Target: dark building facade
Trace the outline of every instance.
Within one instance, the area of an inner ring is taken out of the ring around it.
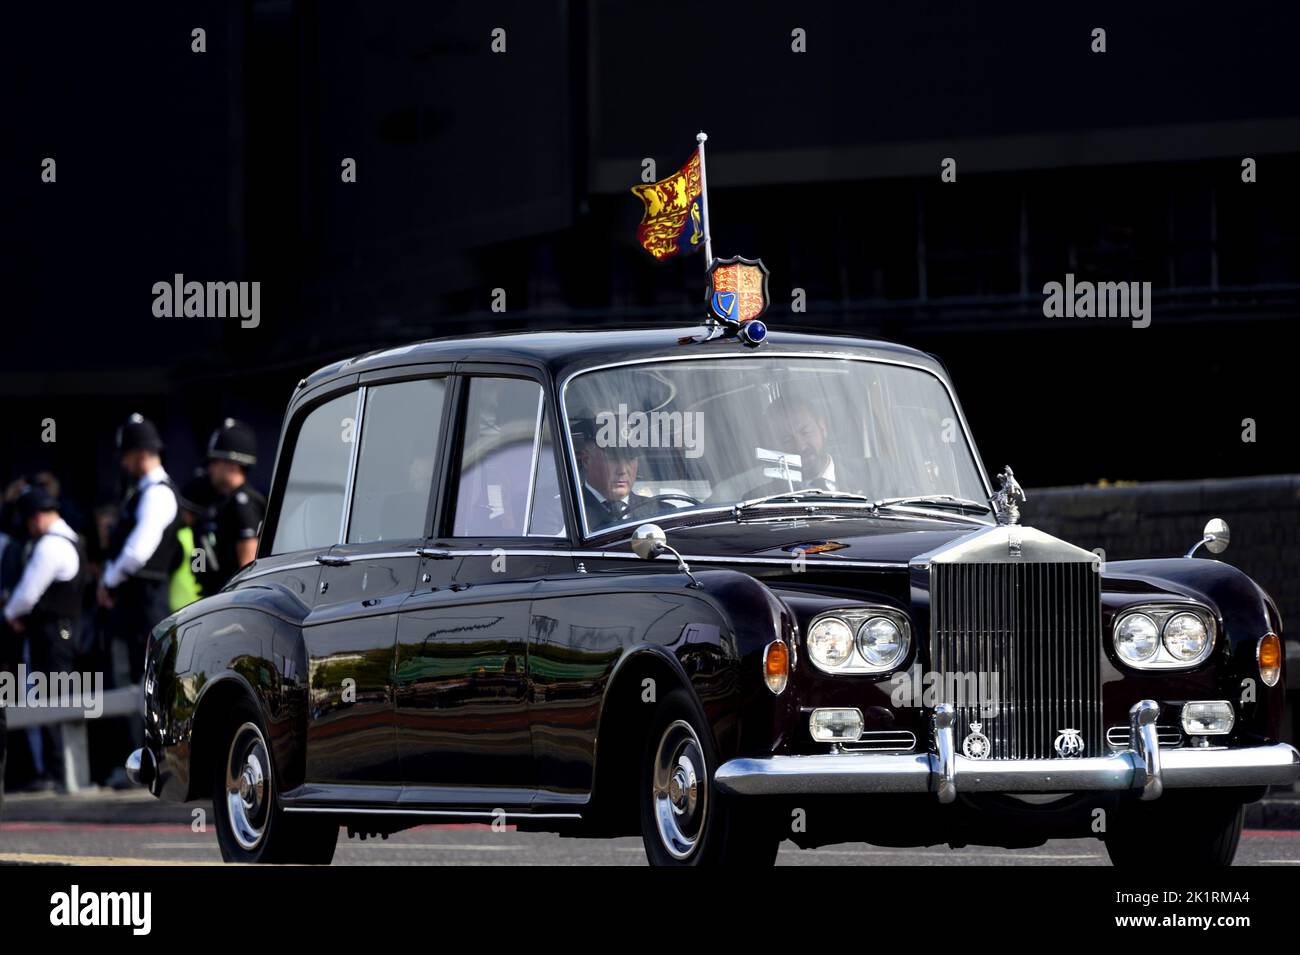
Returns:
[[[692,320],[703,308],[702,256],[656,265],[633,240],[641,205],[628,191],[651,158],[662,178],[684,161],[700,128],[708,130],[708,179],[715,255],[762,256],[772,272],[770,323],[899,340],[940,354],[953,373],[987,464],[1013,463],[1026,485],[1232,477],[1300,471],[1290,441],[1290,328],[1300,310],[1300,124],[1290,47],[1300,13],[1250,2],[1223,11],[1097,4],[1086,9],[818,6],[574,3],[391,5],[253,2],[147,5],[130,13],[45,6],[16,14],[21,95],[15,200],[21,232],[12,257],[10,343],[0,356],[8,414],[0,454],[8,473],[51,466],[87,505],[112,495],[111,428],[132,409],[160,420],[174,473],[194,466],[208,430],[226,414],[254,422],[269,463],[283,406],[300,375],[336,357],[413,339],[513,329]],[[261,299],[257,328],[232,319],[155,317],[151,287],[178,274],[195,281],[258,281]],[[1075,281],[1151,283],[1150,323],[1044,315],[1044,284]],[[40,182],[42,158],[57,159],[57,182]],[[44,420],[57,421],[57,442],[42,441]],[[1106,52],[1093,52],[1093,29],[1105,29]],[[193,52],[193,29],[205,30],[206,52]],[[1255,182],[1243,182],[1244,159],[1255,161]]]

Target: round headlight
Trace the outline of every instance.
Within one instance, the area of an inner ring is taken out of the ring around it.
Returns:
[[[808,650],[814,661],[828,668],[838,667],[849,659],[853,646],[853,634],[848,625],[841,619],[834,617],[828,617],[817,622],[810,628],[807,639]]]
[[[1147,614],[1136,613],[1125,616],[1120,622],[1115,631],[1114,642],[1117,653],[1128,663],[1144,663],[1154,658],[1158,651],[1160,643],[1158,630],[1153,620]]]
[[[1173,615],[1166,621],[1163,631],[1163,638],[1166,649],[1177,661],[1188,662],[1198,659],[1205,650],[1208,639],[1208,634],[1206,626],[1198,615],[1184,612]]]
[[[907,648],[903,634],[897,624],[889,618],[879,616],[866,619],[857,630],[856,644],[860,654],[872,667],[887,668],[894,666],[906,652]]]

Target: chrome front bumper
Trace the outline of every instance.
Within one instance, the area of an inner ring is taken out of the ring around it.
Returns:
[[[1136,704],[1130,712],[1132,748],[1105,757],[1015,760],[974,760],[955,753],[952,707],[938,705],[934,719],[936,752],[900,754],[842,754],[734,759],[720,766],[714,778],[720,791],[737,795],[794,795],[934,792],[942,804],[954,801],[958,792],[1029,793],[1138,790],[1143,800],[1157,799],[1166,788],[1246,787],[1292,784],[1300,777],[1300,752],[1285,743],[1232,749],[1160,748],[1156,736],[1157,703],[1147,700]]]

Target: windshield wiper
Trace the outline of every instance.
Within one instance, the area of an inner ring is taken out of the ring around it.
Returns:
[[[968,510],[986,514],[991,512],[991,508],[985,503],[946,494],[911,496],[888,498],[875,501],[872,508],[876,510],[898,506],[917,506],[964,511]]]
[[[761,504],[782,501],[805,501],[811,499],[830,501],[845,500],[872,503],[870,498],[864,495],[846,492],[832,491],[819,488],[806,488],[797,490],[780,492],[734,504],[732,510],[734,516],[738,518],[748,509]]]

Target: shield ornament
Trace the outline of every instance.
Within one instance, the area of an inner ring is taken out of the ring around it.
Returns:
[[[752,260],[737,256],[732,258],[715,260],[710,266],[708,272],[708,300],[710,309],[714,316],[725,322],[742,325],[759,317],[765,312],[769,301],[768,290],[769,272],[760,259]]]

